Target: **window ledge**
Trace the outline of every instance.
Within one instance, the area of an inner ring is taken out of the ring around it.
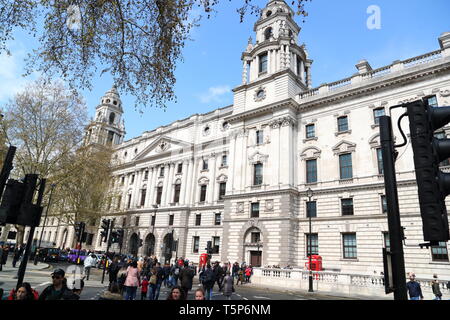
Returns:
[[[437,265],[450,265],[450,261],[432,261],[428,264]]]
[[[221,169],[227,169],[228,167],[228,165],[222,165],[218,168]]]
[[[379,124],[375,124],[371,125],[371,128],[374,129],[379,127]]]
[[[209,172],[209,169],[202,169],[200,172],[202,173]]]
[[[347,131],[336,132],[335,135],[336,136],[342,135],[345,134],[351,134],[352,132],[352,130],[345,130]]]
[[[359,259],[357,258],[341,258],[340,261],[344,261],[355,262],[359,262]]]
[[[349,184],[353,183],[353,178],[349,178],[351,179],[341,179],[339,180],[339,184]]]
[[[318,137],[312,137],[310,138],[306,138],[303,140],[303,144],[304,143],[311,141],[317,141],[318,139]]]

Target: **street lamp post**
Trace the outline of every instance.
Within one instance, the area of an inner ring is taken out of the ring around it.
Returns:
[[[51,202],[53,191],[56,186],[56,184],[51,184],[51,189],[49,198],[49,202],[48,202],[44,219],[43,226],[41,230],[41,232],[38,245],[37,246],[35,252],[34,265],[37,265],[38,259],[38,251],[39,251],[43,235],[43,231],[44,231],[47,218],[50,205],[51,205]]]
[[[257,243],[258,257],[260,257],[259,252],[261,251],[259,250],[261,246],[261,241],[262,240],[258,239]],[[260,265],[256,267],[261,267],[262,261],[258,261],[260,262]]]
[[[312,256],[311,244],[312,238],[311,234],[312,216],[311,212],[308,212],[308,209],[307,211],[309,218],[309,228],[308,245],[309,265],[309,288],[308,292],[314,292],[313,289],[313,280],[311,264],[312,260],[311,254]],[[313,191],[309,188],[308,187],[307,193],[308,201],[311,202],[311,199],[313,195]]]

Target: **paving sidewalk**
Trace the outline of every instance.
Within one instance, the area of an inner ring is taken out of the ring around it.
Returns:
[[[338,292],[320,291],[315,291],[311,293],[305,290],[285,289],[273,287],[264,286],[251,283],[247,283],[243,285],[247,287],[262,289],[272,291],[285,292],[294,295],[298,294],[305,297],[309,297],[313,299],[322,300],[322,299],[327,300],[335,300],[333,299],[340,300],[393,300],[393,295],[380,296],[358,295],[352,295],[350,296],[343,293]]]
[[[26,269],[27,271],[38,270],[44,270],[50,268],[50,265],[46,263],[37,262],[39,263],[36,265],[34,265],[33,261],[29,261],[27,264],[27,268]],[[3,272],[8,272],[15,271],[17,272],[19,268],[20,264],[19,261],[16,265],[16,269],[11,266],[13,265],[8,262],[6,265],[3,265],[3,269],[4,270],[0,271],[0,276],[1,276]]]

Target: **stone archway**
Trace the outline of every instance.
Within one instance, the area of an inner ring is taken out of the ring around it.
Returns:
[[[137,256],[139,247],[139,238],[137,234],[135,233],[133,233],[130,238],[129,243],[129,247],[128,245],[129,251],[129,253],[132,255]]]
[[[248,228],[244,234],[243,239],[243,254],[244,260],[248,264],[252,265],[254,267],[261,267],[263,262],[263,254],[264,250],[263,235],[260,228],[255,226],[251,226],[253,227]]]
[[[168,233],[164,236],[163,241],[161,255],[163,259],[164,263],[170,263],[171,257],[172,259],[173,240],[173,235],[172,233]]]
[[[151,256],[155,254],[155,246],[156,242],[155,235],[151,233],[146,236],[145,241],[144,254],[147,256]]]

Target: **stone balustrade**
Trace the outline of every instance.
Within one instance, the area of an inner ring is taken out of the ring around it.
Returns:
[[[355,74],[354,76],[340,80],[335,82],[322,84],[320,87],[309,90],[300,94],[300,100],[307,99],[319,95],[333,93],[341,89],[347,88],[350,86],[374,79],[378,79],[402,70],[412,68],[416,66],[433,62],[445,58],[441,50],[435,51],[401,61],[396,61],[390,65],[386,66],[360,74]]]
[[[331,294],[336,293],[347,295],[350,297],[357,295],[358,296],[379,297],[380,299],[393,298],[393,295],[386,295],[384,290],[384,277],[377,275],[348,274],[339,272],[323,271],[313,271],[313,290]],[[254,268],[254,273],[252,277],[252,283],[259,286],[288,289],[301,290],[308,290],[309,282],[309,271],[301,269]],[[432,279],[416,279],[421,285],[425,300],[434,298],[431,287]],[[450,292],[447,288],[447,280],[440,279],[441,290],[444,296],[449,296]]]

